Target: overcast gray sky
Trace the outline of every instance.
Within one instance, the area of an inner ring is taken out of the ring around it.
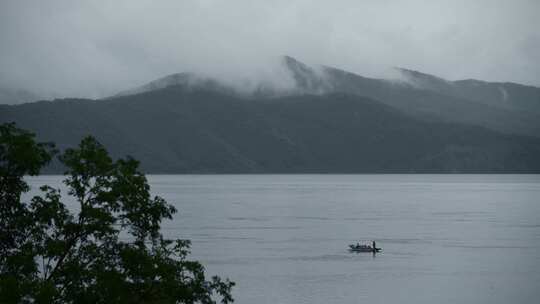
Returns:
[[[451,79],[474,78],[495,81],[509,81],[540,86],[540,0],[450,0],[446,1],[424,0],[334,0],[330,1],[284,0],[207,0],[145,1],[131,0],[48,1],[0,0],[0,85],[68,96],[98,97],[135,86],[174,72],[195,71],[230,79],[271,79],[280,77],[275,65],[280,55],[287,54],[311,64],[324,64],[346,69],[367,76],[384,76],[389,67],[396,66],[418,70]]]

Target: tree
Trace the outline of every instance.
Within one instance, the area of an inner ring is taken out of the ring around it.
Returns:
[[[48,186],[41,186],[42,195],[33,197],[30,202],[22,202],[21,195],[30,189],[23,179],[24,175],[36,175],[53,157],[56,152],[53,145],[45,143],[36,143],[33,134],[17,128],[12,124],[3,124],[0,130],[0,303],[214,303],[219,300],[223,303],[233,302],[230,292],[234,283],[215,276],[207,280],[204,273],[204,268],[199,262],[188,260],[190,242],[186,240],[168,240],[159,231],[162,219],[170,219],[177,210],[160,197],[152,197],[146,176],[138,170],[138,161],[128,158],[113,161],[103,146],[92,137],[85,137],[77,148],[67,150],[58,158],[67,168],[65,182],[80,211],[74,213],[63,204],[61,191]]]

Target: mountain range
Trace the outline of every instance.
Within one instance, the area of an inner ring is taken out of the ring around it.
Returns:
[[[291,57],[284,56],[283,64],[294,82],[290,89],[279,90],[263,84],[250,93],[241,92],[217,80],[191,73],[173,74],[102,100],[78,99],[61,99],[22,104],[0,106],[0,122],[15,121],[19,126],[37,132],[39,140],[54,141],[61,150],[76,145],[83,135],[94,134],[117,157],[129,154],[140,160],[145,171],[151,173],[400,173],[418,172],[519,173],[540,171],[540,88],[508,83],[496,83],[473,80],[449,81],[430,75],[405,69],[397,69],[401,77],[392,80],[369,78],[332,67],[311,67]],[[61,172],[62,168],[56,163],[47,168],[49,172]]]

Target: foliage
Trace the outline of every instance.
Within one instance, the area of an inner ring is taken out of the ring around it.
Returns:
[[[146,177],[138,169],[139,163],[131,158],[113,161],[103,146],[91,137],[85,137],[77,148],[67,150],[58,158],[67,168],[65,183],[79,208],[78,213],[72,213],[62,201],[60,190],[46,186],[40,187],[44,195],[33,197],[29,203],[22,202],[21,195],[30,189],[23,179],[24,175],[36,175],[52,158],[55,152],[51,144],[36,143],[32,134],[17,128],[12,124],[0,125],[0,211],[0,303],[215,303],[219,298],[223,304],[232,302],[230,291],[234,283],[217,277],[205,279],[204,268],[199,262],[188,260],[190,242],[186,240],[168,240],[159,232],[162,219],[171,219],[176,210],[161,197],[152,197]]]

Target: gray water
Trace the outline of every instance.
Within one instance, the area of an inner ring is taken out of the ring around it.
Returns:
[[[168,237],[192,239],[192,257],[205,263],[208,273],[228,277],[237,283],[233,293],[236,303],[482,303],[538,303],[540,295],[540,175],[177,175],[173,176],[149,176],[153,192],[165,198],[180,211],[173,221],[164,223],[163,231]],[[374,255],[369,253],[355,254],[346,250],[348,244],[361,240],[373,240],[384,252]],[[30,178],[31,185],[50,184],[59,187],[61,178],[57,176]]]

